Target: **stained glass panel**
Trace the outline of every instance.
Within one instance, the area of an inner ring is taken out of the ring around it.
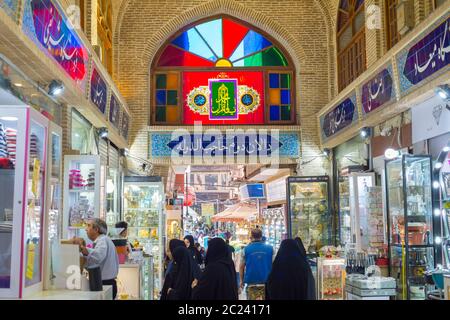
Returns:
[[[159,61],[159,66],[186,66],[207,67],[214,66],[213,62],[190,53],[169,45],[163,52]]]
[[[209,46],[213,51],[217,57],[223,57],[223,52],[222,29],[222,22],[221,18],[216,20],[210,21],[199,25],[195,27]]]
[[[199,56],[207,59],[216,62],[217,58],[209,48],[205,42],[201,37],[198,31],[194,28],[192,28],[183,33],[171,43],[176,46]]]
[[[177,89],[178,87],[178,74],[174,73],[170,73],[168,74],[167,75],[167,83],[166,88],[169,89]]]
[[[233,62],[244,57],[252,54],[262,50],[272,45],[272,43],[260,34],[252,30],[250,30],[247,34],[243,40],[236,49],[230,58],[231,61]]]
[[[270,120],[272,121],[276,121],[280,120],[280,107],[276,105],[271,105],[270,108]]]
[[[235,62],[234,61],[234,66],[288,66],[287,61],[283,54],[277,49],[271,46],[271,48]]]
[[[164,74],[158,74],[156,77],[156,88],[159,89],[165,89],[166,87],[166,75]]]
[[[281,120],[286,121],[286,120],[290,120],[291,116],[291,114],[290,105],[284,105],[282,106],[281,107]]]
[[[156,121],[159,122],[165,122],[166,120],[166,109],[165,107],[157,106],[156,109]]]
[[[282,90],[281,91],[281,104],[290,104],[290,90],[286,89]]]
[[[282,88],[286,88],[290,89],[291,88],[290,79],[290,75],[288,74],[280,74],[280,87]]]
[[[279,78],[280,75],[279,74],[271,73],[269,76],[270,81],[269,86],[270,84],[270,88],[279,88],[280,79]]]
[[[223,48],[223,56],[228,59],[233,53],[236,48],[243,39],[249,30],[248,28],[228,19],[223,19],[223,37],[224,41]]]

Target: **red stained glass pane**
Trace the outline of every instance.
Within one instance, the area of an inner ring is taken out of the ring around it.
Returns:
[[[207,67],[214,66],[214,62],[207,60],[183,50],[174,47],[170,45],[168,45],[162,54],[159,60],[159,66],[194,66],[203,67],[201,66]]]
[[[225,58],[229,58],[236,48],[242,41],[249,30],[248,28],[228,19],[223,19],[223,24],[222,26],[224,43],[223,46],[223,55]]]

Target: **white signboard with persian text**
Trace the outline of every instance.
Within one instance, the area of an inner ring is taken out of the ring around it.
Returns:
[[[450,102],[445,103],[439,96],[435,96],[417,105],[412,108],[412,142],[415,143],[422,141],[450,132]]]
[[[287,190],[286,182],[286,178],[288,177],[284,177],[271,182],[266,184],[266,198],[268,203],[278,201],[286,201],[286,188]]]

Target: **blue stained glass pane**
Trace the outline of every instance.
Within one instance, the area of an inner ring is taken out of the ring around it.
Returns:
[[[290,104],[290,90],[281,90],[281,104]]]
[[[218,19],[216,20],[210,21],[197,26],[196,27],[197,30],[219,58],[223,57],[223,52],[222,29],[222,19]]]
[[[166,105],[166,91],[164,90],[157,90],[156,95],[156,104],[159,105]]]
[[[173,44],[185,50],[202,57],[212,61],[216,61],[217,59],[197,32],[195,28],[191,28],[172,41],[172,45]]]
[[[270,74],[269,76],[269,80],[270,88],[279,88],[279,74]]]
[[[229,60],[233,62],[243,57],[262,50],[272,45],[272,43],[260,34],[252,30],[251,29],[248,33],[233,53]]]
[[[271,105],[270,108],[270,119],[271,121],[275,121],[280,120],[280,108],[279,106]]]

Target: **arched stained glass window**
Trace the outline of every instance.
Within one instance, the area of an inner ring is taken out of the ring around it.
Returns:
[[[198,23],[176,34],[161,48],[152,68],[154,80],[151,122],[155,124],[193,124],[196,120],[208,125],[237,124],[263,124],[267,123],[280,124],[293,124],[295,117],[293,91],[293,80],[294,75],[292,65],[284,50],[270,37],[244,23],[229,17],[219,17],[208,21]],[[225,103],[224,97],[228,97]]]

